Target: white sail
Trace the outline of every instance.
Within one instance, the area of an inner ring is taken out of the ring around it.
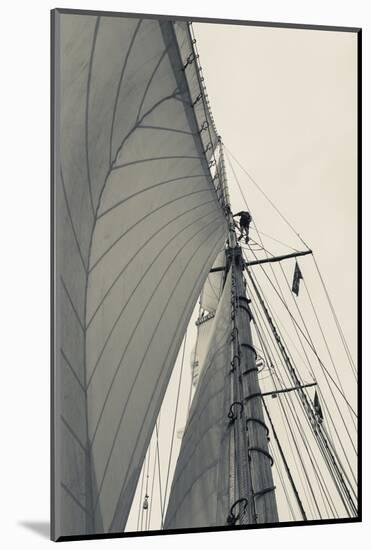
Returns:
[[[224,271],[215,271],[209,273],[203,288],[200,299],[201,307],[211,313],[215,313],[221,293],[224,274]],[[220,268],[225,266],[225,254],[223,249],[218,255],[214,263],[213,268]]]
[[[214,320],[207,353],[183,438],[181,448],[174,475],[164,527],[168,529],[214,526],[225,524],[228,507],[229,465],[227,461],[226,442],[229,404],[224,403],[226,393],[225,389],[230,382],[230,374],[231,348],[230,344],[231,334],[231,282],[229,273]]]
[[[222,204],[218,200],[208,164],[218,140],[202,97],[202,88],[192,55],[193,47],[187,24],[145,19],[57,13],[56,22],[56,96],[61,106],[56,116],[56,251],[57,295],[55,349],[55,501],[56,536],[122,531],[128,515],[144,456],[184,332],[206,277],[226,236],[227,229]]]

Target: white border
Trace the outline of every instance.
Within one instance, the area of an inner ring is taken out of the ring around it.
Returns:
[[[345,1],[317,0],[259,0],[240,2],[232,0],[219,4],[214,0],[187,0],[182,2],[133,0],[119,1],[75,1],[55,3],[46,0],[34,2],[20,0],[16,3],[2,3],[0,41],[2,81],[0,87],[2,112],[0,125],[2,142],[1,205],[2,266],[0,270],[2,298],[1,392],[0,396],[2,448],[0,455],[2,476],[0,493],[1,541],[4,548],[38,548],[51,542],[24,526],[22,522],[47,521],[49,514],[49,34],[49,10],[55,7],[140,12],[311,24],[363,27],[363,55],[364,183],[363,193],[364,223],[364,281],[370,280],[370,246],[367,246],[370,224],[366,205],[370,205],[369,169],[370,133],[370,108],[368,99],[370,95],[370,42],[368,2],[360,0]],[[321,549],[328,544],[337,549],[348,549],[355,545],[364,548],[363,540],[370,538],[370,498],[367,489],[371,487],[370,476],[366,470],[369,459],[369,441],[366,428],[363,441],[364,453],[364,524],[296,528],[284,528],[243,532],[183,535],[68,543],[83,548],[94,545],[123,545],[127,548],[142,548],[150,544],[153,549],[210,545],[221,547],[243,546],[280,549]],[[363,297],[364,317],[364,391],[370,387],[369,341],[366,309],[370,302],[370,291],[365,287]],[[364,423],[366,427],[370,409],[369,400],[364,397]]]

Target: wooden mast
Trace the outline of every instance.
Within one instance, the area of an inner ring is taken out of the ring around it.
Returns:
[[[278,516],[272,472],[273,460],[268,449],[268,429],[264,420],[262,399],[256,363],[256,354],[253,344],[250,324],[252,317],[247,296],[243,274],[244,262],[241,249],[237,241],[227,188],[222,144],[220,139],[220,165],[229,226],[229,248],[227,252],[227,263],[230,267],[232,278],[232,365],[231,374],[233,378],[234,398],[230,417],[234,425],[236,457],[237,464],[235,465],[236,487],[234,491],[235,502],[230,504],[232,508],[227,522],[245,524],[278,523]],[[238,502],[238,507],[233,506]]]

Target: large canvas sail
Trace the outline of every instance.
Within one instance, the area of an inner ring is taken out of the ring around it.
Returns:
[[[202,95],[203,90],[196,67],[192,41],[187,24],[156,20],[56,13],[56,69],[60,87],[55,88],[60,110],[56,115],[56,180],[55,199],[60,206],[56,216],[56,324],[60,329],[55,336],[55,465],[55,536],[123,531],[144,457],[185,329],[210,268],[225,239],[227,230],[221,197],[217,195],[209,167],[218,139]]]
[[[213,526],[225,524],[229,498],[229,475],[230,471],[228,459],[228,413],[229,403],[225,401],[230,380],[231,344],[231,277],[229,273],[216,313],[205,359],[183,438],[179,457],[177,462],[164,525],[165,529]]]

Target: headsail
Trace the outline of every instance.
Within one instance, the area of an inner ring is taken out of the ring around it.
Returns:
[[[228,422],[227,414],[229,403],[225,403],[225,389],[229,384],[228,370],[226,366],[231,362],[230,331],[231,307],[231,282],[229,273],[215,317],[203,368],[191,408],[187,425],[183,438],[181,449],[174,476],[164,527],[168,529],[225,525],[225,511],[228,507],[229,468],[228,455],[225,451],[228,434],[227,426]]]
[[[55,469],[56,536],[118,531],[124,529],[145,453],[185,329],[210,268],[225,239],[227,230],[222,197],[217,195],[209,166],[218,140],[203,95],[203,89],[194,60],[195,54],[187,23],[128,18],[56,13],[57,64],[61,86],[57,91],[61,107],[56,116],[56,201],[60,207],[56,220],[57,324],[61,329],[56,336],[56,355],[55,446],[58,465]]]

